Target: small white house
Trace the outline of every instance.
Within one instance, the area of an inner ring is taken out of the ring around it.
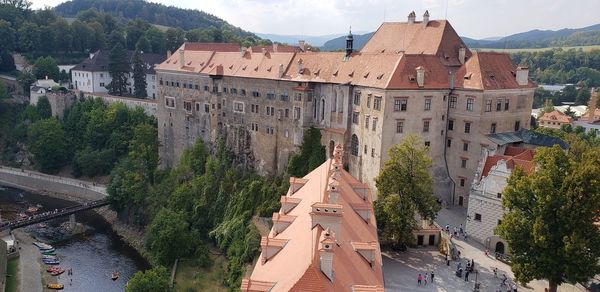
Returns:
[[[46,77],[46,79],[37,80],[37,81],[30,86],[30,105],[36,105],[40,97],[47,96],[45,95],[49,92],[53,90],[51,89],[56,86],[60,86],[60,84],[55,82],[55,81]]]

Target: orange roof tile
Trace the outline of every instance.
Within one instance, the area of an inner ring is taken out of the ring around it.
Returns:
[[[519,167],[527,173],[532,173],[535,169],[535,163],[533,160],[535,155],[535,151],[531,149],[519,147],[508,146],[505,150],[504,155],[496,155],[488,156],[485,161],[481,176],[482,178],[488,176],[489,172],[493,166],[496,166],[500,160],[505,161],[508,169],[514,169],[514,167]]]
[[[555,110],[551,112],[546,112],[540,119],[540,121],[549,122],[554,122],[569,123],[574,122],[572,118],[560,112],[560,111]]]
[[[352,185],[360,185],[359,181],[343,170],[332,171],[331,159],[304,177],[306,183],[292,195],[293,197],[286,196],[281,200],[296,199],[299,204],[285,216],[296,216],[292,223],[277,235],[272,231],[270,241],[276,239],[288,240],[281,250],[267,261],[257,263],[250,277],[252,281],[275,283],[271,291],[347,291],[349,287],[359,285],[383,287],[382,262],[377,234],[376,223],[372,208],[367,222],[357,212],[343,212],[340,216],[339,234],[329,230],[331,237],[325,236],[325,227],[318,224],[312,229],[313,218],[311,214],[314,208],[337,208],[346,209],[371,203],[372,198],[369,191],[366,202],[353,189]],[[334,172],[339,173],[339,184],[336,204],[327,203],[327,183]],[[320,270],[320,252],[332,253],[333,257],[333,282]],[[331,250],[319,251],[328,237],[336,242]],[[369,249],[360,250],[373,258],[373,263],[369,263],[359,252],[355,250],[355,246],[364,247]]]
[[[460,67],[456,74],[456,87],[486,90],[518,88],[533,88],[537,86],[530,80],[528,85],[521,86],[517,83],[515,75],[516,67],[512,62],[508,53],[486,52],[475,52],[472,57],[467,60],[464,66]]]

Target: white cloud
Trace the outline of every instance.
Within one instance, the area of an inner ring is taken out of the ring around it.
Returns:
[[[406,17],[410,11],[415,10],[418,20],[425,10],[429,9],[432,19],[443,19],[446,15],[460,35],[478,38],[507,35],[534,29],[558,29],[566,27],[575,28],[599,23],[598,15],[593,11],[600,11],[600,0],[578,0],[576,5],[574,1],[562,0],[424,0],[419,1],[381,0],[211,0],[207,1],[187,0],[150,0],[156,2],[186,8],[203,10],[226,20],[232,24],[253,32],[289,34],[321,35],[346,32],[351,24],[354,31],[371,31],[376,29],[384,19],[388,21],[406,21]],[[62,0],[33,0],[35,9],[46,5],[55,6]]]

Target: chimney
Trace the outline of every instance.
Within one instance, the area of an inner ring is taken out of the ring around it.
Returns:
[[[303,61],[300,57],[300,59],[298,59],[298,74],[303,74],[304,70],[303,63]]]
[[[330,181],[327,188],[328,198],[328,203],[331,204],[337,204],[338,199],[339,195],[339,190],[340,186],[338,181],[334,179],[330,179]]]
[[[320,266],[321,271],[333,282],[333,259],[334,253],[333,249],[335,245],[335,241],[329,229],[325,230],[323,241],[321,239],[319,252]]]
[[[283,64],[279,64],[278,70],[279,69],[278,73],[278,77],[281,78],[284,76],[284,69],[285,71]]]
[[[519,86],[524,86],[528,84],[528,67],[526,67],[518,66],[516,72],[516,80]]]
[[[299,44],[298,44],[301,51],[305,51],[305,41],[303,40],[299,40]]]
[[[318,202],[313,204],[312,203],[311,221],[311,225],[313,228],[317,225],[320,225],[322,228],[331,230],[336,237],[336,240],[341,240],[341,225],[343,213],[343,206],[338,204],[326,203]]]
[[[183,68],[185,64],[184,50],[182,49],[180,49],[179,52],[179,56],[180,68]]]
[[[414,24],[416,17],[416,15],[414,11],[412,11],[408,16],[408,24]]]
[[[241,50],[240,53],[241,51],[241,55],[243,58],[246,53],[247,49],[246,47],[241,47]]]
[[[167,58],[170,58],[172,54],[170,50],[167,50]]]
[[[427,9],[423,16],[423,20],[422,25],[424,28],[427,27],[429,20],[429,13]]]
[[[425,72],[425,68],[421,66],[420,66],[416,68],[417,76],[417,83],[419,87],[423,87],[424,85]]]
[[[459,48],[458,58],[460,63],[463,64],[465,63],[466,55],[466,49],[465,47],[461,45]]]
[[[278,44],[277,43],[273,43],[273,52],[278,52]]]

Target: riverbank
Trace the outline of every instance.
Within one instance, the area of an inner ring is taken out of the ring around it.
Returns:
[[[41,255],[38,249],[33,244],[34,238],[22,230],[18,229],[13,231],[15,238],[19,243],[18,245],[20,250],[19,261],[18,291],[27,292],[43,292],[42,273],[40,262],[41,262]]]

